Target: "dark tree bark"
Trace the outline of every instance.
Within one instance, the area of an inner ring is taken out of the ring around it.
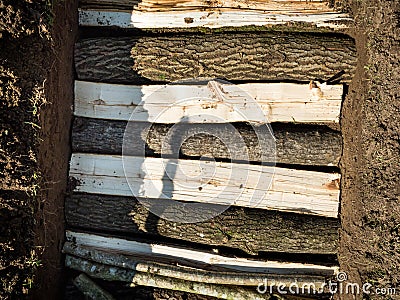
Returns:
[[[276,163],[330,166],[337,166],[341,155],[342,146],[340,133],[325,126],[314,126],[282,124],[273,124],[272,127],[276,145]],[[86,152],[108,154],[121,154],[125,129],[128,123],[124,121],[118,121],[82,118],[75,118],[72,135],[74,152]],[[228,146],[221,141],[230,139],[232,130],[225,124],[192,124],[188,128],[190,135],[203,131],[211,134],[197,134],[192,136],[184,142],[181,148],[181,152],[184,156],[193,157],[203,156],[224,159],[233,159],[230,153],[234,152],[239,145],[232,144]],[[241,135],[247,147],[249,160],[258,162],[263,161],[259,144],[259,137],[250,125],[242,123],[234,123],[235,128]],[[146,155],[161,155],[161,147],[163,142],[172,126],[167,124],[153,124],[147,135],[146,144]],[[135,126],[134,134],[128,135],[133,141],[146,135],[149,124],[138,122]],[[140,155],[145,152],[138,142],[136,148],[134,142],[130,149],[133,155]],[[270,161],[274,159],[274,151],[264,152],[264,158]],[[164,154],[172,153],[163,150]]]
[[[346,71],[343,77],[344,82],[349,82],[354,74],[356,62],[356,52],[354,40],[344,35],[332,35],[268,32],[261,33],[249,33],[196,35],[158,36],[84,39],[77,43],[75,54],[76,69],[79,79],[84,80],[119,83],[144,83],[150,80],[168,82],[201,77],[206,78],[223,78],[227,80],[285,80],[308,81],[315,78],[327,79],[342,70]]]
[[[333,254],[337,253],[338,229],[338,220],[327,218],[246,208],[231,207],[220,215],[208,221],[192,224],[184,224],[172,222],[162,219],[150,213],[140,204],[134,198],[85,194],[74,194],[66,199],[66,214],[67,226],[92,231],[99,231],[116,233],[124,235],[141,235],[154,238],[164,237],[202,244],[239,249],[248,253],[255,254],[261,251],[272,252],[322,254]],[[185,210],[179,213],[185,214]]]

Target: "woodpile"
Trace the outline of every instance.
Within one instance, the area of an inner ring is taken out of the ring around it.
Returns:
[[[65,205],[67,232],[63,251],[66,255],[66,266],[75,271],[72,282],[76,290],[93,299],[119,299],[117,290],[142,286],[221,299],[289,299],[293,297],[328,296],[327,283],[339,273],[336,264],[339,222],[341,135],[339,126],[342,101],[355,70],[356,56],[354,41],[343,33],[354,22],[346,14],[333,11],[325,1],[201,1],[173,1],[81,0],[79,16],[83,31],[94,28],[89,37],[77,40],[75,52],[76,82],[69,190]],[[292,295],[279,293],[278,285],[288,292],[292,283],[300,288]]]

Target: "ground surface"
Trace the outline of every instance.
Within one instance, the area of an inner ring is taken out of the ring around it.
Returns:
[[[16,298],[27,293],[33,283],[33,272],[39,264],[38,255],[42,249],[35,247],[34,243],[35,213],[39,206],[38,189],[40,181],[40,171],[37,163],[38,153],[39,119],[39,107],[46,102],[43,86],[49,64],[49,45],[48,32],[43,21],[33,16],[49,10],[45,3],[34,5],[27,2],[21,1],[16,5],[11,6],[11,1],[0,1],[0,29],[2,36],[0,43],[0,165],[1,170],[0,183],[0,298]],[[33,22],[25,22],[24,17]]]
[[[0,233],[0,299],[20,299],[33,288],[37,291],[29,294],[39,299],[59,299],[57,294],[61,289],[62,261],[59,252],[63,234],[63,194],[67,171],[69,124],[72,100],[72,49],[76,27],[76,1],[62,1],[57,8],[52,8],[46,1],[10,0],[0,0]],[[342,269],[348,273],[350,282],[369,282],[376,287],[397,287],[397,294],[400,295],[400,183],[400,8],[400,0],[344,0],[343,7],[351,10],[356,20],[356,29],[349,32],[357,41],[359,61],[357,74],[349,89],[349,93],[344,102],[341,122],[344,141],[344,150],[341,166],[343,173],[342,189],[340,262]],[[170,297],[160,290],[155,293],[148,290],[139,293],[146,299],[158,298],[165,299]],[[373,295],[365,297],[388,299],[397,297],[385,295]],[[181,299],[196,299],[182,295]]]
[[[27,295],[33,295],[32,290],[39,290],[41,295],[35,297],[42,300],[45,293],[49,299],[58,299],[54,296],[59,289],[62,262],[59,252],[59,245],[63,236],[63,193],[66,182],[69,149],[68,144],[72,97],[72,63],[73,29],[76,24],[74,1],[65,2],[53,8],[48,1],[0,1],[0,186],[0,299],[20,299]]]
[[[344,102],[341,121],[344,143],[344,149],[341,166],[343,174],[341,218],[342,224],[339,262],[342,269],[348,273],[349,282],[368,283],[377,288],[397,287],[397,296],[378,294],[379,290],[364,297],[388,299],[400,297],[400,214],[400,67],[400,0],[369,0],[367,1],[347,1],[343,4],[352,11],[356,22],[356,29],[351,33],[356,40],[359,58],[358,71],[349,89],[349,93]],[[341,297],[351,299],[349,294]]]

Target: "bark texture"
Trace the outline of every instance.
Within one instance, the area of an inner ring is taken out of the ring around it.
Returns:
[[[314,78],[326,79],[342,70],[346,72],[343,78],[344,82],[349,82],[355,70],[356,58],[356,51],[353,39],[343,35],[293,34],[294,33],[264,32],[265,33],[227,34],[223,33],[206,35],[151,36],[132,38],[123,37],[119,38],[103,38],[85,39],[78,42],[76,47],[75,56],[76,68],[79,79],[84,80],[118,83],[144,83],[150,80],[168,82],[193,78],[223,78],[227,80],[287,80],[308,81]]]
[[[215,246],[235,248],[251,254],[256,254],[261,251],[271,252],[333,254],[337,253],[338,229],[338,221],[335,219],[271,211],[235,207],[231,207],[220,215],[208,221],[192,224],[175,223],[159,218],[151,213],[133,198],[75,193],[66,199],[66,214],[67,226],[92,231],[100,231],[111,232],[126,235],[134,235],[141,234],[148,237],[157,238],[163,237]],[[179,213],[185,214],[185,210]]]
[[[66,257],[66,266],[72,269],[86,273],[95,278],[98,278],[109,281],[120,281],[129,283],[131,287],[140,286],[147,286],[173,290],[215,297],[219,299],[224,299],[247,300],[251,299],[256,300],[266,300],[270,299],[270,295],[266,294],[263,295],[253,290],[235,286],[228,286],[212,284],[207,284],[159,276],[153,274],[137,272],[129,270],[96,263],[86,260],[68,255]]]
[[[140,261],[137,257],[128,256],[117,253],[100,250],[95,248],[82,246],[72,243],[65,243],[63,249],[63,253],[78,257],[98,263],[132,270],[139,272],[153,274],[165,277],[204,283],[241,286],[258,286],[262,281],[267,286],[277,286],[280,282],[287,286],[296,281],[300,286],[312,282],[315,284],[315,289],[320,289],[324,287],[327,276],[298,275],[250,273],[248,272],[230,272],[214,271],[183,266],[171,264],[166,264],[155,262]],[[93,286],[91,283],[85,284],[87,280],[84,279],[79,282],[83,282],[85,286]],[[96,287],[86,289],[90,291],[97,291]],[[76,283],[78,278],[84,274],[82,274],[73,281]]]
[[[340,133],[325,126],[316,126],[281,124],[272,124],[275,145],[276,163],[330,166],[337,166],[342,152],[342,145]],[[86,152],[108,154],[122,154],[123,140],[127,122],[84,118],[75,118],[72,134],[74,152]],[[235,142],[228,146],[222,142],[231,139],[232,129],[225,124],[192,124],[186,128],[190,137],[183,143],[180,151],[183,156],[194,157],[202,156],[223,159],[235,159],[233,153],[243,153],[242,149],[231,149],[236,147]],[[132,132],[133,127],[131,123],[129,133],[125,136],[133,141],[137,139],[146,139],[146,145],[145,154],[149,156],[161,154],[162,144],[172,126],[165,124],[153,124],[147,134],[148,123],[136,123]],[[274,161],[274,149],[262,154],[258,139],[266,138],[257,135],[250,124],[234,123],[235,129],[240,133],[247,148],[249,160],[259,162],[265,160]],[[129,154],[142,155],[144,151],[138,142],[136,148],[134,143],[130,148]],[[172,150],[163,148],[163,154],[172,154]],[[204,131],[210,134],[199,133]]]

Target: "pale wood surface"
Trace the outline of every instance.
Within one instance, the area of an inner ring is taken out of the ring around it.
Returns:
[[[136,10],[145,12],[146,11],[152,12],[157,11],[169,11],[192,10],[201,9],[205,10],[222,9],[235,9],[239,12],[247,10],[256,10],[266,12],[272,12],[270,11],[281,12],[313,13],[322,12],[335,12],[328,5],[328,1],[311,0],[307,1],[303,0],[278,0],[256,1],[239,0],[211,1],[196,0],[160,1],[147,0],[143,1],[133,0],[80,0],[80,8],[88,8],[109,9],[113,11],[118,10],[122,10],[131,11],[133,7]]]
[[[205,266],[214,267],[220,270],[259,273],[269,274],[314,275],[330,276],[335,275],[338,271],[338,267],[331,267],[313,264],[291,263],[272,261],[253,260],[249,259],[234,257],[228,257],[212,253],[182,248],[168,246],[155,244],[149,244],[117,238],[113,238],[78,232],[66,231],[66,241],[80,246],[97,248],[112,253],[119,253],[125,255],[136,257],[146,257],[151,258],[151,262],[160,259],[165,259],[175,263],[186,265],[191,262],[196,264],[198,267]]]
[[[336,218],[338,214],[339,194],[338,182],[340,178],[339,174],[300,170],[245,164],[216,162],[206,161],[183,160],[142,157],[125,157],[124,162],[121,156],[74,153],[71,158],[70,173],[79,183],[74,190],[82,192],[109,195],[132,196],[132,187],[138,197],[158,199],[168,199],[213,204],[242,206],[310,214]],[[173,174],[175,178],[166,178],[166,172]],[[125,176],[125,171],[130,183],[130,187]]]
[[[147,273],[184,280],[206,283],[226,285],[247,286],[258,286],[259,283],[264,282],[267,286],[283,284],[289,286],[292,282],[297,282],[300,286],[304,284],[311,283],[315,284],[316,289],[320,289],[324,286],[326,278],[324,276],[300,275],[283,275],[254,273],[222,272],[206,270],[199,268],[193,268],[180,265],[176,265],[154,262],[147,262],[131,256],[123,255],[113,252],[112,253],[102,250],[96,249],[92,247],[85,247],[68,242],[64,244],[63,253],[68,254],[102,264],[124,268],[139,272]]]
[[[303,12],[296,6],[285,9],[281,6],[276,6],[264,12],[256,10],[247,10],[238,12],[236,9],[228,9],[220,8],[209,11],[203,9],[197,10],[164,12],[144,12],[136,10],[132,12],[94,9],[79,9],[79,26],[114,26],[122,28],[138,28],[142,29],[173,28],[194,28],[198,27],[215,28],[228,27],[259,26],[290,25],[294,23],[305,24],[312,26],[326,28],[333,30],[342,30],[347,28],[352,24],[352,20],[348,14],[313,9]]]
[[[343,85],[323,85],[318,89],[310,89],[308,84],[276,83],[265,84],[261,83],[238,84],[238,85],[221,84],[213,80],[207,85],[152,85],[136,86],[75,81],[75,107],[74,114],[78,116],[103,119],[128,120],[157,123],[174,123],[181,122],[204,123],[204,119],[209,115],[207,122],[212,123],[239,122],[266,122],[329,123],[337,123],[339,120],[343,90]],[[265,119],[261,118],[264,113]]]
[[[313,0],[309,1],[301,0],[266,0],[262,1],[234,0],[218,0],[214,1],[194,0],[145,0],[138,2],[135,6],[135,10],[146,11],[169,11],[203,9],[228,8],[237,9],[240,14],[240,10],[258,10],[266,12],[267,11],[291,11],[301,13],[318,12],[316,11],[329,12],[333,12],[333,10],[329,8],[328,1],[323,1]],[[121,0],[121,2],[125,2],[127,0]]]

